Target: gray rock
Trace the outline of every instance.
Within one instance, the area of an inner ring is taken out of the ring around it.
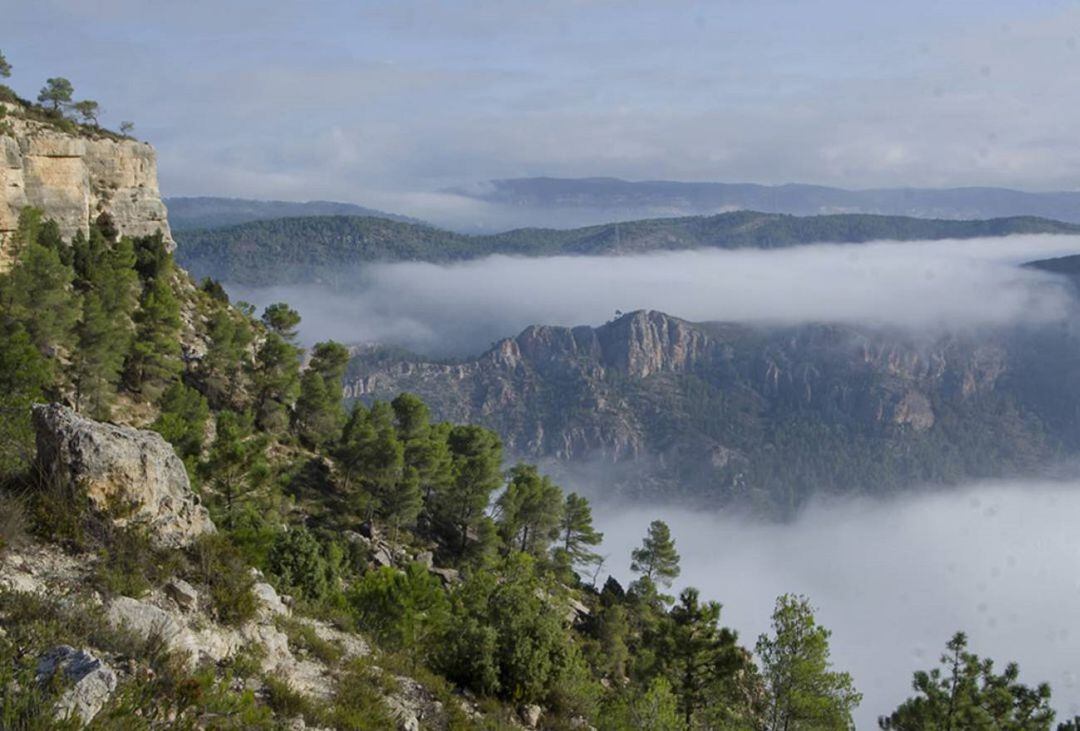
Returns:
[[[377,566],[384,567],[390,567],[394,565],[393,557],[389,549],[383,545],[378,545],[373,552],[372,560]]]
[[[543,710],[539,705],[532,704],[524,705],[519,708],[519,716],[526,727],[531,729],[538,727]]]
[[[442,581],[444,585],[449,585],[457,583],[460,581],[460,575],[457,570],[450,568],[444,568],[434,567],[430,569],[431,573],[439,577]]]
[[[62,674],[64,681],[68,686],[55,705],[54,710],[56,719],[63,720],[78,718],[85,725],[95,717],[117,688],[116,672],[100,659],[85,651],[77,650],[70,646],[62,645],[51,649],[40,657],[37,668],[37,679],[39,683],[47,683],[58,674]]]
[[[191,610],[197,608],[199,595],[197,591],[187,582],[179,578],[173,578],[165,587],[166,592],[182,609]]]
[[[291,612],[276,591],[270,584],[263,582],[257,582],[252,588],[252,590],[263,609],[273,615],[282,615],[286,616]]]
[[[430,551],[425,551],[416,555],[415,561],[418,562],[430,571],[434,565],[434,554]]]
[[[39,467],[45,476],[56,484],[85,491],[95,509],[119,525],[138,523],[146,526],[153,541],[162,547],[179,547],[189,544],[195,537],[215,530],[206,510],[192,491],[185,467],[170,445],[158,433],[92,421],[59,404],[36,405],[33,410]],[[122,518],[113,514],[118,506],[123,506]]]

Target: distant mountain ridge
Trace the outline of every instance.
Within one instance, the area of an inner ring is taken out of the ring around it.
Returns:
[[[418,220],[349,203],[319,200],[303,202],[268,200],[258,200],[218,197],[171,197],[165,199],[172,227],[178,230],[209,229],[235,225],[255,221],[292,217],[319,216],[374,216],[398,221],[420,223]]]
[[[449,192],[516,210],[520,219],[531,220],[528,211],[562,211],[579,225],[587,221],[706,214],[745,209],[799,215],[857,213],[953,219],[975,219],[1018,216],[1035,216],[1080,223],[1080,191],[1030,192],[995,187],[846,189],[806,184],[765,185],[738,183],[661,181],[629,181],[610,177],[572,178],[534,177],[496,180],[476,185],[454,188]]]
[[[963,221],[855,214],[799,217],[783,214],[740,211],[710,216],[652,219],[604,224],[575,229],[518,229],[492,235],[466,235],[419,224],[374,217],[335,216],[292,218],[257,221],[216,229],[177,232],[178,260],[196,277],[210,276],[229,283],[251,286],[317,283],[339,286],[352,284],[356,266],[372,262],[419,261],[441,263],[479,258],[494,254],[525,256],[577,255],[614,255],[702,248],[778,248],[819,242],[860,243],[876,240],[927,240],[1040,233],[1080,234],[1080,225],[1030,217]]]
[[[919,338],[902,332],[822,324],[763,329],[727,323],[692,323],[657,312],[638,311],[596,328],[532,326],[474,359],[443,363],[375,348],[356,349],[346,379],[346,395],[362,400],[387,399],[406,389],[424,397],[439,418],[480,423],[499,432],[512,455],[544,462],[548,469],[600,466],[588,480],[640,498],[680,498],[711,506],[732,505],[771,514],[791,515],[815,492],[886,494],[916,486],[1033,472],[1057,457],[1080,450],[1076,403],[1080,395],[1080,351],[1076,335],[1053,328],[1004,330],[976,335]]]

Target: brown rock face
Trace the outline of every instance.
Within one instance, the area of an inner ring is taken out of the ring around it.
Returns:
[[[110,214],[121,233],[133,236],[150,235],[161,231],[171,246],[172,239],[157,181],[156,153],[149,144],[135,141],[68,134],[39,123],[18,117],[18,107],[6,104],[9,113],[5,119],[14,128],[14,135],[0,135],[0,245],[16,228],[20,211],[27,206],[38,207],[59,224],[63,237],[69,238],[79,231],[86,231],[90,221],[104,211]]]
[[[59,404],[35,406],[33,411],[39,466],[45,476],[62,484],[85,491],[96,511],[120,525],[139,524],[147,527],[151,540],[163,547],[185,546],[198,536],[216,530],[207,512],[192,491],[185,467],[170,445],[158,433],[92,421]],[[121,517],[115,517],[113,511],[118,507],[122,508]]]

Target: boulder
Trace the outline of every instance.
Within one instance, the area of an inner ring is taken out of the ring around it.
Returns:
[[[519,715],[524,725],[528,728],[533,729],[538,727],[543,710],[539,705],[532,704],[524,705],[519,708]]]
[[[456,569],[448,568],[432,567],[429,572],[437,576],[438,576],[444,585],[447,586],[460,582],[460,574]]]
[[[417,554],[415,558],[415,561],[421,564],[426,569],[430,571],[434,565],[434,554],[430,551],[424,551]]]
[[[267,613],[271,616],[276,615],[288,616],[291,613],[289,609],[277,593],[273,586],[264,582],[258,582],[253,585],[252,590],[263,611]]]
[[[36,675],[39,683],[45,684],[59,674],[67,687],[54,706],[55,717],[59,720],[80,719],[85,726],[92,720],[117,689],[117,676],[113,669],[91,653],[65,645],[52,648],[39,658]]]
[[[196,536],[215,531],[209,515],[192,491],[184,464],[165,440],[155,432],[92,421],[59,404],[35,405],[33,412],[40,472],[54,484],[85,491],[94,509],[120,525],[135,523],[146,526],[152,541],[159,546],[172,548],[188,545]]]
[[[199,595],[197,591],[187,582],[179,578],[173,578],[165,587],[166,594],[176,602],[179,607],[186,610],[192,610],[197,608]]]

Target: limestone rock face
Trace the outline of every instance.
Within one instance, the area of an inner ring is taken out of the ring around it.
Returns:
[[[62,645],[51,649],[40,657],[37,669],[37,680],[44,683],[60,673],[69,686],[56,703],[55,712],[57,720],[80,719],[84,726],[95,717],[117,688],[117,677],[112,668],[90,653],[66,645]]]
[[[185,467],[170,445],[157,433],[93,421],[57,404],[35,406],[33,411],[39,466],[47,478],[86,492],[94,508],[105,515],[119,506],[122,517],[111,517],[119,524],[138,523],[146,526],[152,541],[164,547],[179,547],[189,544],[196,536],[216,530],[207,512],[191,489]]]
[[[89,222],[103,212],[110,214],[121,233],[133,236],[149,235],[161,231],[169,244],[173,243],[157,181],[156,153],[149,144],[131,140],[70,134],[19,116],[19,108],[8,103],[6,119],[14,129],[14,135],[0,135],[0,248],[8,235],[15,230],[19,214],[24,206],[43,208],[47,217],[56,220],[65,239],[87,230]]]

